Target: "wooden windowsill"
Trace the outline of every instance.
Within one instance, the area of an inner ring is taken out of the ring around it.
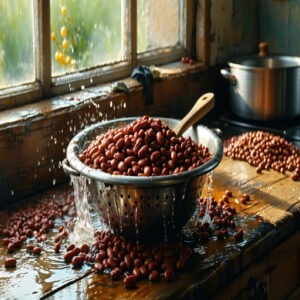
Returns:
[[[77,107],[79,107],[88,103],[94,103],[100,100],[113,100],[118,93],[113,90],[114,85],[121,80],[118,81],[87,88],[82,87],[80,91],[73,92],[63,95],[54,97],[18,107],[1,111],[0,112],[0,130],[16,124],[19,124],[35,118],[48,117],[52,114],[64,110],[73,110]],[[180,61],[175,63],[169,64],[156,68],[160,73],[160,77],[155,81],[160,81],[169,80],[173,78],[180,77],[208,69],[203,64],[197,63],[193,65],[183,64]],[[141,87],[141,84],[136,80],[129,78],[122,80],[128,87],[130,93]]]

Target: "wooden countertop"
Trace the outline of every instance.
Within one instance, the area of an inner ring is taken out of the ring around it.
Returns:
[[[205,243],[199,243],[184,272],[180,274],[175,281],[168,283],[162,280],[157,283],[152,283],[147,280],[138,281],[138,288],[133,290],[126,290],[123,286],[122,281],[111,281],[110,275],[92,273],[88,265],[76,270],[63,262],[63,253],[53,255],[54,236],[44,243],[49,246],[49,250],[45,250],[40,257],[32,257],[27,255],[24,248],[15,254],[18,262],[16,268],[8,269],[1,267],[0,272],[0,298],[7,299],[38,299],[42,298],[57,299],[154,299],[207,298],[218,292],[231,283],[236,276],[255,262],[262,256],[291,236],[293,236],[293,241],[289,246],[300,244],[299,226],[300,222],[300,182],[292,181],[290,177],[274,171],[264,171],[259,175],[255,169],[244,162],[230,159],[224,156],[223,160],[213,173],[213,187],[212,194],[217,200],[223,195],[225,190],[230,189],[233,193],[233,199],[238,198],[244,193],[248,193],[252,199],[246,204],[231,203],[237,208],[236,222],[244,231],[244,238],[240,243],[230,237],[224,240],[211,240]],[[8,255],[3,244],[0,251],[0,258],[2,262]],[[207,193],[204,188],[203,194]]]

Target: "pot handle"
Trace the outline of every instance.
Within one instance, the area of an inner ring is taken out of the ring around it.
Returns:
[[[264,57],[268,55],[268,44],[266,42],[262,42],[260,43],[259,44],[259,51],[258,56],[260,57]]]
[[[227,69],[221,69],[220,72],[223,77],[228,80],[229,80],[232,85],[236,85],[237,81],[236,77],[230,73],[231,72]]]
[[[69,164],[68,160],[67,159],[66,157],[62,162],[62,166],[65,172],[71,174],[69,175],[80,176],[80,173],[72,168]]]

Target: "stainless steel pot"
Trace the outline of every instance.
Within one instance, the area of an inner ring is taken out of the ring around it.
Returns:
[[[234,59],[228,62],[229,69],[221,69],[221,75],[230,81],[230,103],[232,112],[241,117],[248,119],[269,121],[282,120],[295,117],[300,115],[300,57],[270,54],[267,53],[267,44],[261,42],[259,55],[254,56],[250,56]]]

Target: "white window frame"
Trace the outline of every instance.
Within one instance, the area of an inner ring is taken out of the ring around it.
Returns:
[[[129,59],[127,62],[122,62],[78,72],[73,74],[56,77],[51,77],[51,54],[50,23],[50,0],[32,0],[33,5],[34,27],[33,26],[34,33],[35,67],[36,77],[34,83],[25,84],[6,89],[0,91],[0,110],[14,107],[69,92],[71,86],[73,90],[78,90],[83,86],[87,87],[130,76],[132,71],[138,64],[149,65],[153,64],[158,65],[178,60],[185,55],[191,55],[193,46],[192,40],[193,28],[195,20],[194,16],[195,0],[188,0],[182,1],[186,4],[181,4],[181,22],[183,26],[180,33],[180,43],[183,47],[166,48],[137,55],[137,0],[123,0],[123,7],[128,7],[128,10],[124,10],[122,18],[124,21],[122,37],[130,36],[130,39],[126,39]],[[207,1],[203,0],[205,10],[208,6]]]

